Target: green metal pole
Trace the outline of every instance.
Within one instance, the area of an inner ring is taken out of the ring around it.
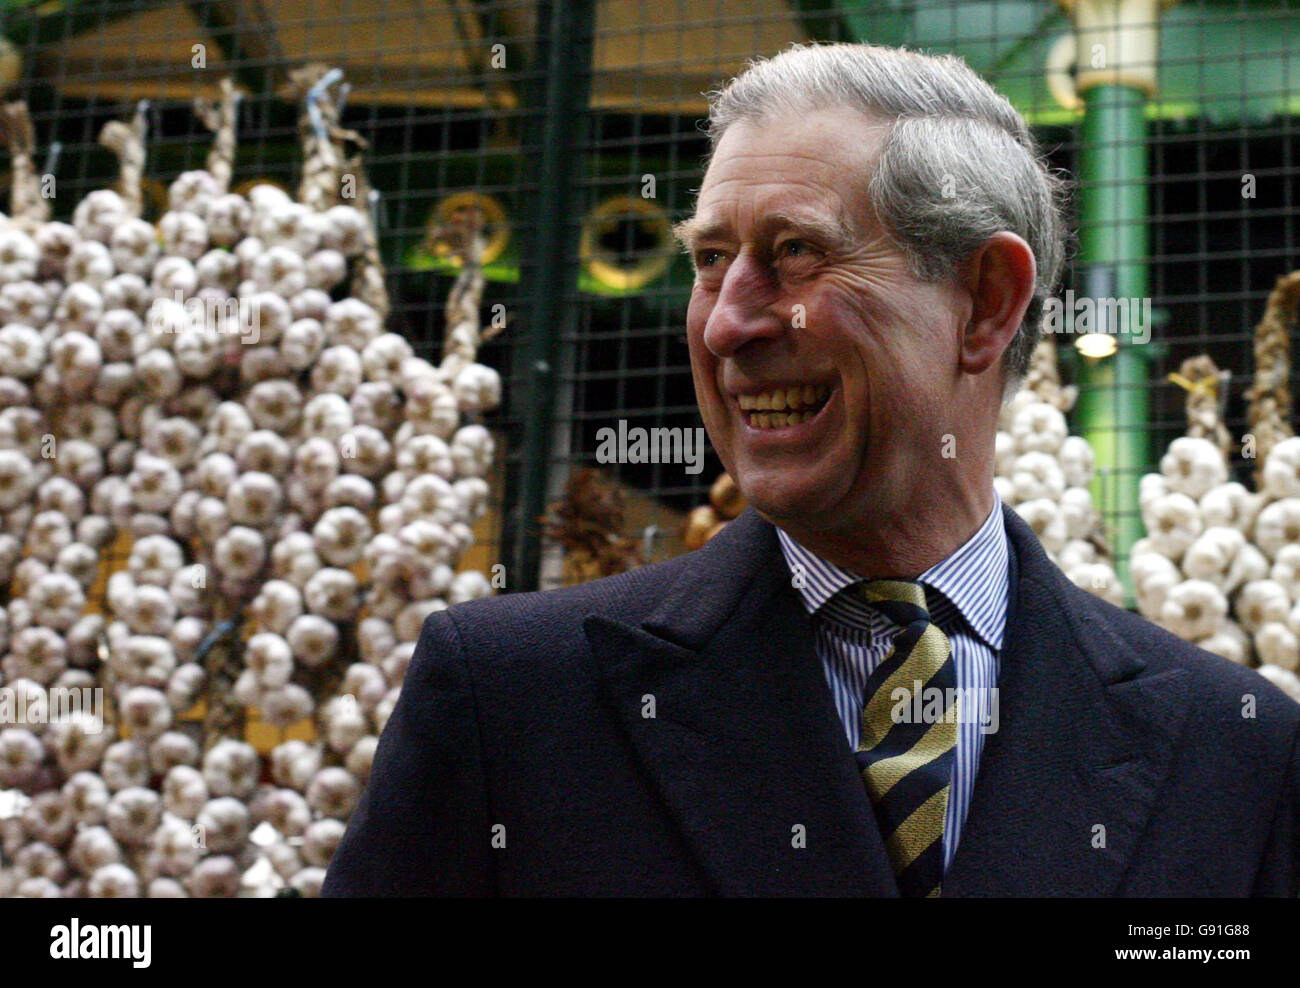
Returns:
[[[1083,93],[1086,106],[1080,155],[1080,269],[1084,282],[1080,295],[1096,295],[1098,285],[1113,298],[1145,300],[1148,296],[1148,263],[1147,154],[1145,143],[1145,93],[1138,88],[1119,85],[1099,85]],[[1098,471],[1092,490],[1114,540],[1119,574],[1130,600],[1133,594],[1127,559],[1132,544],[1143,534],[1138,501],[1138,481],[1151,465],[1148,430],[1148,350],[1120,334],[1116,354],[1102,359],[1081,358],[1077,424],[1094,449]]]
[[[516,353],[512,384],[519,388],[512,396],[513,416],[522,421],[521,477],[510,498],[503,541],[509,551],[508,587],[512,590],[537,590],[541,555],[539,516],[545,512],[552,461],[558,360],[565,319],[573,310],[569,303],[575,290],[578,229],[576,209],[583,162],[582,124],[588,108],[594,26],[594,0],[543,0],[537,9],[541,33],[537,74],[540,130],[530,214],[532,228],[523,251],[519,289],[524,308],[521,321],[527,334]]]

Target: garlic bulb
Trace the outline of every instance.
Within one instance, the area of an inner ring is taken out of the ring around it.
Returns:
[[[113,231],[129,219],[130,215],[125,202],[119,194],[111,190],[97,190],[88,194],[74,209],[73,224],[80,238],[97,240],[103,243],[109,242]]]
[[[60,222],[48,222],[41,225],[31,237],[39,250],[38,277],[53,279],[63,279],[65,275],[65,264],[67,256],[73,246],[81,240],[81,235],[74,226]]]
[[[298,371],[308,368],[315,362],[324,349],[326,340],[325,329],[316,318],[297,318],[284,331],[279,341],[280,354],[290,369]]]
[[[1275,559],[1268,574],[1272,581],[1282,586],[1290,600],[1300,600],[1300,544],[1285,544],[1276,551]]]
[[[326,567],[319,570],[308,579],[303,589],[304,599],[310,612],[335,621],[351,620],[358,606],[356,578],[347,570],[334,567]]]
[[[324,216],[325,222],[322,232],[322,242],[325,247],[338,251],[349,258],[364,251],[365,243],[366,220],[362,213],[353,206],[343,205],[336,205],[325,211]]]
[[[1294,673],[1274,664],[1266,664],[1258,667],[1259,674],[1277,686],[1293,699],[1300,703],[1300,678]]]
[[[47,322],[52,312],[52,299],[45,287],[35,281],[14,281],[0,285],[0,324],[18,323],[30,326],[39,326]]]
[[[333,566],[345,568],[359,562],[371,533],[370,525],[364,514],[352,507],[334,507],[323,514],[313,530],[313,536],[317,552],[325,562]]]
[[[207,222],[209,238],[213,244],[220,246],[228,246],[240,240],[248,228],[251,216],[251,209],[247,201],[240,195],[229,193],[211,198],[203,215]]]
[[[1180,492],[1171,492],[1152,500],[1143,510],[1143,520],[1147,528],[1152,545],[1159,552],[1175,562],[1181,561],[1184,552],[1202,532],[1203,524],[1197,503],[1189,496]]]
[[[1224,593],[1232,593],[1249,582],[1262,579],[1269,575],[1269,562],[1256,547],[1250,544],[1240,546],[1229,568],[1223,587]]]
[[[1067,436],[1068,431],[1064,415],[1056,408],[1044,402],[1036,402],[1025,405],[1012,416],[1010,432],[1017,453],[1040,452],[1051,454],[1057,453]]]
[[[1254,637],[1255,649],[1262,663],[1275,665],[1287,670],[1294,671],[1300,668],[1300,642],[1295,633],[1284,624],[1279,622],[1269,622],[1258,628]]]
[[[285,380],[271,380],[256,384],[248,394],[246,407],[257,428],[284,434],[292,432],[298,422],[302,408],[302,396],[295,384]]]
[[[1280,499],[1300,496],[1300,437],[1292,436],[1276,444],[1272,449],[1264,466],[1263,481],[1265,492],[1272,497]]]
[[[457,375],[453,383],[453,390],[460,410],[468,414],[477,414],[495,407],[500,403],[501,385],[500,378],[496,371],[481,364],[468,364]],[[1042,448],[1043,440],[1041,435],[1034,441],[1025,440],[1027,448],[1033,447]],[[1064,420],[1057,411],[1049,406],[1033,406],[1037,408],[1047,408],[1060,418],[1060,429],[1064,432]]]
[[[40,251],[35,241],[26,233],[13,227],[0,231],[0,283],[27,281],[36,278]]]
[[[1181,437],[1171,443],[1167,452],[1161,461],[1160,471],[1168,483],[1171,490],[1199,500],[1210,489],[1227,481],[1227,466],[1220,451],[1208,439]]]
[[[1228,602],[1219,588],[1210,583],[1199,580],[1187,580],[1170,589],[1161,608],[1161,622],[1173,633],[1188,640],[1203,638],[1212,634],[1228,612]]]
[[[1222,588],[1229,569],[1237,554],[1245,544],[1245,538],[1238,529],[1226,527],[1207,528],[1188,548],[1182,561],[1182,570],[1189,578],[1208,581]]]
[[[1300,498],[1286,498],[1272,502],[1262,509],[1256,517],[1254,543],[1272,560],[1276,559],[1277,554],[1284,545],[1300,542]]]
[[[471,424],[458,429],[452,439],[450,446],[451,456],[457,470],[462,476],[477,477],[484,475],[490,467],[495,453],[495,444],[489,431],[483,425]],[[1019,470],[1024,458],[1022,456],[1017,462]],[[1059,497],[1062,491],[1057,490],[1055,496]],[[1040,454],[1025,454],[1030,457]]]
[[[47,352],[46,344],[40,333],[31,327],[17,323],[11,323],[0,329],[0,373],[20,379],[29,379],[35,376],[45,364]]]
[[[268,247],[283,246],[289,247],[301,255],[309,254],[319,246],[323,225],[315,214],[307,207],[291,201],[286,201],[266,206],[252,195],[254,190],[250,190],[249,198],[253,208],[252,230]]]
[[[368,344],[383,333],[380,317],[371,306],[357,298],[349,298],[331,304],[323,321],[330,346],[345,346],[358,353],[363,352]]]
[[[261,569],[266,557],[265,538],[255,529],[244,526],[233,526],[215,542],[214,560],[218,568],[223,574],[236,579],[251,579]]]
[[[109,241],[111,262],[116,271],[143,277],[151,273],[159,253],[157,232],[151,224],[133,217],[114,229]],[[110,269],[105,276],[96,283],[96,287],[101,287],[115,272]],[[70,256],[69,264],[77,255],[75,247]],[[85,280],[78,277],[71,277],[70,280]],[[88,245],[99,246],[93,240]]]
[[[327,248],[316,251],[307,257],[303,269],[306,284],[321,290],[329,290],[343,281],[347,273],[347,260],[339,251]]]
[[[360,787],[354,777],[343,768],[327,767],[321,769],[313,778],[305,794],[308,803],[312,809],[324,816],[345,819],[351,812],[360,796]]]
[[[207,251],[209,244],[207,224],[202,217],[193,212],[172,210],[164,214],[158,221],[157,228],[165,252],[170,256],[183,258],[191,262],[195,261]]]
[[[65,263],[66,276],[69,281],[89,285],[98,289],[116,273],[113,256],[103,244],[95,241],[83,241],[74,246],[69,253]]]
[[[1271,580],[1256,580],[1247,584],[1241,589],[1237,602],[1236,611],[1240,624],[1245,630],[1253,632],[1270,622],[1285,622],[1291,607],[1291,602],[1284,587]]]
[[[362,359],[351,346],[330,346],[322,352],[317,360],[311,376],[312,388],[318,392],[331,392],[346,399],[356,390],[363,378]],[[348,426],[351,426],[351,412],[348,408],[347,416]]]
[[[221,185],[208,170],[192,170],[181,173],[172,183],[168,191],[170,209],[174,211],[189,211],[206,216],[213,202],[222,195]]]

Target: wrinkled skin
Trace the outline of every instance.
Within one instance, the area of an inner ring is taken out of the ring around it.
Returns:
[[[714,449],[752,505],[812,550],[862,575],[911,577],[950,554],[982,524],[992,506],[993,445],[1004,377],[999,359],[1018,326],[1033,289],[1034,259],[1024,240],[1006,231],[991,238],[950,278],[932,284],[917,280],[872,209],[866,191],[874,160],[889,126],[845,108],[731,125],[716,148],[700,191],[695,215],[680,231],[697,270],[686,322],[697,400]],[[785,432],[749,426],[735,396],[795,382],[831,386],[830,400],[816,420]]]

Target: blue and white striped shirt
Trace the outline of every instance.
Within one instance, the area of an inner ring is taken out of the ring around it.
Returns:
[[[925,587],[930,617],[951,640],[959,696],[979,698],[987,707],[976,716],[961,716],[943,838],[945,871],[952,862],[973,792],[988,717],[997,718],[995,691],[1006,618],[1008,586],[1008,546],[1000,500],[994,491],[994,507],[983,525],[965,544],[917,578]],[[866,680],[891,649],[893,637],[902,629],[860,597],[842,591],[865,578],[824,560],[778,529],[778,537],[790,571],[804,578],[795,581],[815,628],[815,645],[852,751],[857,749]]]

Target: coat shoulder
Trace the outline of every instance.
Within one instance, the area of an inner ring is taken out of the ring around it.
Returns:
[[[1111,604],[1080,588],[1073,587],[1080,603],[1079,612],[1085,633],[1095,633],[1103,627],[1139,656],[1145,665],[1144,677],[1180,670],[1189,675],[1193,703],[1231,703],[1239,707],[1249,702],[1267,711],[1269,720],[1291,737],[1300,726],[1300,704],[1255,670],[1208,651],[1179,637],[1142,616]]]
[[[675,558],[578,585],[547,590],[495,595],[453,605],[443,612],[453,617],[462,634],[488,634],[504,637],[536,630],[540,623],[549,626],[564,625],[579,629],[585,616],[594,613],[632,624],[640,622],[662,598],[664,592],[691,569],[696,553],[692,552]]]

